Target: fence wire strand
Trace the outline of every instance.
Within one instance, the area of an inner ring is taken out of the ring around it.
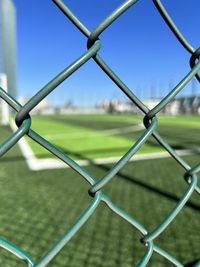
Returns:
[[[129,0],[125,1],[106,18],[91,32],[75,15],[66,5],[62,0],[52,0],[60,10],[87,39],[87,51],[84,53],[69,66],[62,71],[32,97],[26,104],[22,106],[7,92],[0,88],[0,97],[12,108],[16,111],[16,123],[19,129],[11,135],[5,142],[0,145],[0,157],[9,151],[25,134],[42,146],[68,165],[89,183],[89,188],[88,192],[92,199],[90,204],[74,223],[52,247],[44,255],[37,263],[25,252],[18,247],[3,238],[0,238],[0,247],[8,251],[26,263],[30,267],[41,267],[45,266],[54,259],[54,258],[86,222],[97,208],[100,202],[104,202],[112,211],[130,224],[139,231],[142,236],[141,241],[146,248],[145,254],[137,265],[139,267],[147,266],[149,261],[154,253],[157,253],[166,259],[175,266],[183,267],[183,264],[162,248],[155,244],[157,238],[172,222],[184,207],[188,200],[195,191],[200,194],[200,189],[198,186],[198,179],[197,175],[200,170],[200,163],[194,166],[190,166],[185,160],[178,155],[175,151],[162,137],[156,130],[157,126],[159,122],[156,116],[189,82],[195,76],[200,83],[200,48],[195,49],[186,39],[175,24],[160,0],[153,0],[154,5],[179,42],[190,54],[190,59],[189,61],[191,69],[185,76],[153,109],[149,110],[144,104],[127,86],[107,64],[98,53],[101,48],[100,34],[124,13],[130,8],[134,8],[134,5],[139,1],[135,0]],[[29,112],[33,109],[59,85],[83,65],[92,58],[102,70],[137,107],[144,113],[144,124],[146,128],[138,139],[126,153],[106,174],[98,180],[90,174],[67,155],[37,133],[31,129],[31,119]],[[135,218],[131,216],[114,204],[102,191],[104,187],[120,170],[152,135],[158,143],[163,147],[184,170],[185,174],[183,177],[188,185],[186,190],[175,206],[155,229],[150,232]],[[193,266],[197,267],[200,266],[200,261]]]

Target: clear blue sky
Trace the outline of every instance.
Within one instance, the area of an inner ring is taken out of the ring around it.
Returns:
[[[100,53],[104,59],[128,86],[140,97],[150,97],[151,88],[154,88],[154,97],[165,95],[169,89],[169,85],[176,85],[190,69],[189,62],[190,55],[179,43],[164,22],[154,6],[152,0],[140,0],[108,28],[100,37],[102,41],[102,46]],[[17,12],[17,72],[18,96],[31,96],[62,70],[83,53],[86,49],[87,40],[50,0],[40,0],[30,1],[14,0]],[[92,59],[75,73],[52,93],[48,100],[54,103],[62,103],[71,100],[84,105],[108,98],[122,98],[120,91],[95,64]],[[200,47],[200,38],[199,34],[200,24],[199,10],[200,4],[199,0],[184,1],[180,0],[173,1],[169,0],[162,0],[174,20],[184,35],[195,48]],[[63,0],[90,30],[94,29],[112,10],[123,2],[119,0]],[[191,94],[191,82],[182,94]],[[196,84],[198,91],[200,85]]]

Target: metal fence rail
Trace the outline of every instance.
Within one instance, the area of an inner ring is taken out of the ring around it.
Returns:
[[[87,47],[87,51],[54,78],[36,94],[23,106],[1,88],[0,89],[0,97],[6,101],[17,113],[16,118],[16,123],[19,129],[11,135],[0,147],[0,156],[2,156],[10,149],[25,135],[26,135],[45,148],[76,171],[82,177],[89,183],[89,193],[91,197],[91,203],[75,222],[40,260],[36,262],[26,253],[5,239],[0,238],[0,246],[22,260],[26,262],[28,266],[42,267],[47,265],[55,256],[70,240],[83,225],[96,209],[102,200],[108,207],[138,230],[144,237],[140,240],[146,248],[146,252],[140,261],[137,266],[146,266],[148,263],[153,253],[157,253],[164,257],[175,266],[184,266],[178,260],[156,244],[156,239],[170,224],[184,207],[186,203],[194,191],[200,194],[200,189],[197,184],[197,174],[200,170],[200,163],[195,166],[191,166],[179,156],[159,134],[156,130],[158,123],[156,114],[164,108],[186,85],[195,75],[200,82],[200,63],[199,59],[200,55],[200,48],[195,49],[191,46],[178,29],[163,6],[160,0],[153,0],[154,4],[165,21],[184,48],[191,54],[190,61],[191,70],[179,83],[176,87],[171,90],[160,102],[157,106],[150,110],[146,107],[136,95],[131,91],[98,54],[101,47],[100,34],[116,20],[121,15],[129,8],[133,7],[137,0],[127,0],[98,25],[94,31],[90,32],[86,27],[71,11],[61,0],[52,0],[64,14],[78,29],[83,34],[88,38]],[[41,136],[31,129],[31,118],[28,113],[59,85],[90,59],[93,59],[102,70],[128,97],[144,114],[144,124],[146,128],[138,139],[126,153],[101,179],[97,180],[83,168],[64,153]],[[160,224],[150,233],[137,219],[132,217],[123,210],[117,207],[103,192],[103,188],[118,172],[141,147],[147,140],[152,135],[157,141],[185,171],[184,179],[188,185],[187,189],[175,206],[166,216]],[[193,266],[200,266],[200,261]]]

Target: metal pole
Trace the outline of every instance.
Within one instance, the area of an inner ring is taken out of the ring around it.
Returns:
[[[8,105],[5,101],[1,99],[0,112],[1,110],[1,125],[8,125],[9,123],[9,109]],[[0,86],[3,90],[7,92],[8,88],[7,87],[7,78],[6,74],[2,73],[0,73]]]

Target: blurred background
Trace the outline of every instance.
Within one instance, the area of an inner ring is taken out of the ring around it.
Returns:
[[[32,110],[32,128],[82,166],[97,179],[101,178],[128,150],[138,139],[144,131],[142,112],[135,106],[91,59],[59,86]],[[29,253],[37,261],[55,243],[89,204],[91,199],[88,195],[88,186],[80,175],[69,168],[54,156],[26,136],[8,152],[0,161],[1,204],[0,209],[0,235]],[[0,86],[23,105],[60,72],[82,55],[87,49],[87,39],[61,12],[51,0],[38,1],[0,0]],[[189,63],[190,55],[176,39],[159,14],[151,0],[138,2],[102,33],[100,37],[102,44],[99,54],[120,78],[145,105],[151,109],[179,83],[191,69]],[[156,141],[152,136],[103,190],[113,202],[139,221],[150,231],[160,224],[188,188],[183,178],[185,170],[175,162]],[[80,267],[85,266],[124,267],[136,266],[146,250],[139,241],[141,237],[133,227],[102,204],[84,226],[48,266],[60,266]],[[199,122],[200,106],[199,84],[194,77],[185,87],[158,115],[158,131],[167,142],[192,166],[198,163],[200,150],[199,141],[200,126]],[[200,258],[199,214],[200,206],[198,194],[194,192],[182,211],[164,232],[156,239],[156,243],[173,255],[186,266],[193,266]],[[199,47],[198,30],[200,26],[198,0],[183,4],[181,0],[173,1],[162,1],[174,21],[185,37],[195,48]],[[91,31],[108,15],[122,3],[118,0],[84,1],[65,1],[64,2]],[[0,103],[1,144],[16,130],[13,112],[2,99]],[[0,247],[0,266],[25,266]],[[166,259],[154,254],[148,266],[173,266]]]

